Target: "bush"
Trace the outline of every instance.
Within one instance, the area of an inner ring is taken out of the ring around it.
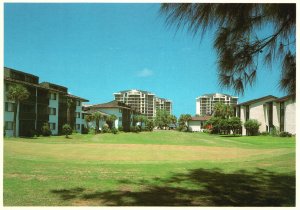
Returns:
[[[260,135],[264,136],[268,136],[270,134],[268,132],[264,131],[265,132],[261,132]]]
[[[130,129],[131,132],[139,133],[140,132],[140,128],[137,126],[131,126]]]
[[[146,129],[144,130],[149,131],[153,131],[154,127],[154,122],[152,120],[148,120],[145,127]]]
[[[84,134],[88,134],[89,133],[89,129],[87,127],[83,127],[82,130],[82,132],[80,133]]]
[[[279,136],[282,137],[291,137],[292,135],[292,134],[288,132],[283,131],[279,133]]]
[[[119,126],[118,129],[120,132],[125,130],[123,128],[122,126],[121,126]]]
[[[187,126],[185,125],[179,125],[176,129],[181,132],[187,132],[188,130]]]
[[[118,129],[114,127],[111,129],[111,133],[116,134],[118,133]]]
[[[110,133],[111,131],[108,125],[106,124],[104,124],[102,128],[102,132],[105,133]]]
[[[253,119],[251,119],[247,120],[244,124],[244,125],[247,131],[247,135],[254,136],[254,135],[258,135],[259,126],[261,125],[257,120]]]
[[[50,128],[49,124],[48,123],[44,123],[44,124],[41,129],[41,134],[44,136],[50,136],[52,134]]]
[[[278,129],[275,128],[277,127],[272,127],[270,133],[270,135],[275,136],[279,136],[279,132],[280,133]]]
[[[63,134],[65,134],[65,135],[67,139],[69,137],[67,136],[72,134],[72,129],[70,125],[68,124],[64,124],[62,128]]]
[[[208,129],[204,129],[203,132],[203,133],[207,133],[210,134],[211,132],[212,131]]]

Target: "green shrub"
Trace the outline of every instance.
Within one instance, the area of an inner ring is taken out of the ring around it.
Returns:
[[[280,133],[278,129],[275,128],[277,127],[272,127],[270,133],[270,135],[275,136],[279,136],[279,132]]]
[[[254,136],[254,135],[258,135],[259,126],[262,124],[258,122],[258,121],[254,119],[250,119],[248,120],[244,123],[244,125],[247,131],[247,135]]]
[[[130,129],[131,132],[139,133],[140,132],[140,128],[137,126],[131,126]]]
[[[89,133],[89,129],[87,127],[83,127],[81,133],[84,134],[88,134]]]
[[[148,120],[146,124],[146,130],[149,131],[153,131],[154,127],[154,122],[152,120]]]
[[[120,132],[125,130],[123,128],[122,126],[121,126],[119,126],[118,129]]]
[[[63,134],[65,134],[65,135],[67,139],[69,137],[67,136],[72,134],[72,129],[70,125],[68,124],[64,124],[62,128]]]
[[[211,132],[212,131],[208,129],[204,129],[203,132],[204,133],[209,133],[210,135]]]
[[[282,137],[291,137],[292,135],[292,134],[288,132],[283,131],[279,133],[279,136]]]
[[[265,136],[271,135],[268,133],[270,132],[263,131],[265,132],[261,132],[260,135]]]
[[[176,129],[181,132],[187,132],[188,130],[187,126],[185,125],[179,125]]]
[[[102,127],[102,132],[105,133],[110,133],[111,131],[108,125],[106,124],[105,123]]]
[[[114,127],[111,129],[111,133],[116,134],[118,133],[118,129]]]
[[[50,136],[52,134],[50,128],[49,124],[48,123],[44,123],[44,124],[41,129],[41,134],[44,136]]]

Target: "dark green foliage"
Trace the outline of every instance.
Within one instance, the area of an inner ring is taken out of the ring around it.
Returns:
[[[214,110],[213,112],[213,116],[215,117],[219,117],[223,119],[227,119],[232,116],[233,116],[233,110],[232,106],[224,104],[219,102],[215,104],[213,110]]]
[[[258,64],[261,58],[272,69],[272,63],[282,63],[281,77],[279,82],[281,89],[285,90],[290,94],[295,94],[296,88],[296,52],[295,48],[296,38],[296,3],[280,4],[273,4],[227,3],[194,3],[184,4],[165,3],[161,5],[161,12],[167,16],[166,21],[169,24],[173,24],[179,28],[186,28],[195,35],[203,35],[210,28],[215,35],[214,40],[214,46],[218,55],[218,67],[219,83],[222,87],[234,89],[238,93],[243,94],[246,87],[254,85],[259,69]],[[268,33],[261,34],[261,27],[268,26]]]
[[[239,134],[239,130],[240,131],[242,127],[242,123],[240,119],[241,118],[236,117],[232,117],[228,119],[229,129],[233,132],[234,136],[235,134]]]
[[[282,131],[282,132],[279,133],[279,136],[282,137],[290,137],[293,135],[291,133]]]
[[[219,117],[212,117],[205,123],[205,127],[208,128],[209,128],[211,134],[230,134],[231,130],[234,135],[239,134],[239,132],[242,126],[242,123],[239,117],[233,117],[226,119]]]
[[[219,117],[211,117],[207,122],[206,120],[205,127],[206,127],[210,129],[210,133],[212,134],[216,134],[220,133],[220,122],[221,118]]]
[[[244,128],[245,127],[247,131],[247,135],[254,136],[254,135],[258,135],[259,126],[261,125],[257,120],[253,119],[251,119],[247,120],[244,124]]]
[[[192,118],[190,114],[181,114],[178,120],[179,125],[177,130],[184,132],[188,132],[189,130],[189,122]]]
[[[105,133],[110,133],[111,131],[111,130],[107,124],[104,124],[102,128],[102,132]]]
[[[41,129],[41,134],[44,136],[50,136],[52,134],[50,128],[49,124],[48,123],[44,123]]]
[[[30,93],[27,89],[27,88],[22,85],[18,84],[17,85],[13,85],[9,86],[9,87],[6,94],[8,100],[14,101],[15,103],[14,107],[13,130],[13,134],[15,138],[16,136],[16,117],[18,114],[18,107],[20,106],[20,102],[21,102],[29,98],[30,94]]]
[[[82,129],[82,134],[88,134],[89,132],[89,128],[88,128],[84,126]]]
[[[95,134],[99,133],[99,127],[100,121],[104,119],[103,115],[99,112],[94,112],[92,115],[91,120],[95,121],[96,126],[95,127]]]
[[[137,126],[131,126],[130,129],[131,132],[138,133],[140,132],[140,128]]]
[[[63,135],[64,133],[67,139],[69,134],[70,135],[71,135],[73,131],[72,130],[71,126],[68,124],[64,124],[62,128],[63,130]]]
[[[261,132],[260,135],[265,136],[271,135],[270,134],[270,133],[265,131],[263,132]]]
[[[156,116],[155,119],[155,125],[160,129],[166,129],[170,126],[168,125],[174,122],[175,120],[176,122],[176,117],[172,115],[171,115],[165,110],[157,110]]]
[[[119,131],[123,131],[123,126],[119,126],[118,129]]]
[[[115,115],[109,115],[111,116],[106,116],[105,118],[106,122],[109,127],[109,129],[112,129],[114,127],[114,123],[117,118]]]
[[[153,131],[154,127],[154,122],[152,120],[148,120],[146,123],[146,128],[145,126],[146,130],[147,131]]]
[[[118,133],[118,129],[114,127],[111,129],[111,133],[116,134]]]
[[[277,129],[275,128],[277,127],[273,127],[270,132],[270,135],[275,136],[279,136],[280,131]]]

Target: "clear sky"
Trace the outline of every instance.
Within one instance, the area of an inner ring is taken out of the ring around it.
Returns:
[[[159,14],[159,4],[110,4],[106,3],[92,4],[29,4],[11,3],[4,5],[4,66],[19,70],[39,76],[41,82],[46,81],[68,87],[70,93],[90,100],[90,104],[107,102],[114,99],[113,93],[121,90],[132,89],[139,89],[152,92],[160,97],[167,98],[173,101],[173,113],[178,116],[184,112],[195,116],[196,97],[204,94],[217,92],[234,95],[233,91],[222,89],[218,86],[217,76],[216,53],[212,46],[214,33],[208,32],[201,41],[199,37],[195,37],[183,30],[179,31],[165,26],[165,17]],[[258,79],[254,87],[247,89],[244,96],[239,96],[239,102],[249,100],[267,95],[284,96],[285,94],[278,89],[278,80],[280,75],[279,66],[273,65],[272,72],[260,63],[259,68]]]

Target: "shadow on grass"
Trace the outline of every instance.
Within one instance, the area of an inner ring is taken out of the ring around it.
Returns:
[[[120,180],[120,185],[125,184],[141,187],[140,191],[123,190],[101,191],[92,191],[89,189],[78,188],[57,190],[51,190],[51,192],[59,195],[62,200],[67,200],[76,199],[95,202],[99,201],[100,205],[119,206],[295,206],[295,176],[283,174],[278,174],[261,169],[257,169],[255,172],[239,171],[232,173],[225,173],[218,169],[212,169],[208,170],[199,168],[201,169],[190,170],[188,173],[181,173],[175,174],[167,179],[155,179],[146,181],[140,180],[134,182],[130,180]]]

